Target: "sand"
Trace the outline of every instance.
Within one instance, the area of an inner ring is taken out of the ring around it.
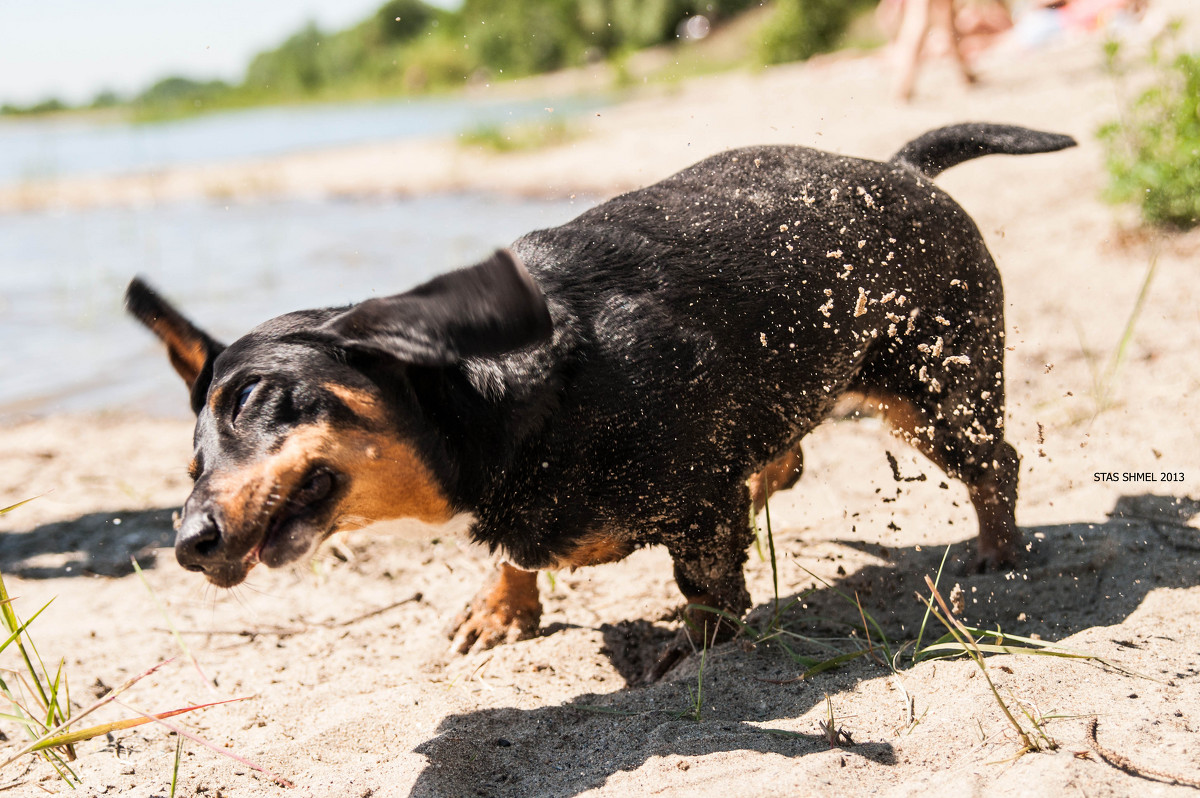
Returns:
[[[77,706],[166,658],[177,657],[121,697],[135,710],[154,711],[234,696],[248,699],[170,721],[292,782],[292,788],[189,740],[183,749],[179,794],[211,796],[354,796],[901,795],[951,789],[961,795],[1186,795],[1195,790],[1121,772],[1100,760],[1086,740],[1088,721],[1097,717],[1099,742],[1142,767],[1200,780],[1200,422],[1193,397],[1200,391],[1200,235],[1145,235],[1099,197],[1104,177],[1094,129],[1117,112],[1115,84],[1102,72],[1099,40],[1090,38],[1029,55],[984,57],[979,87],[964,90],[947,64],[931,64],[910,107],[890,103],[878,57],[859,57],[707,78],[652,92],[586,120],[582,137],[556,150],[496,157],[443,142],[386,145],[140,178],[34,186],[4,193],[0,206],[162,201],[223,191],[238,199],[288,192],[363,194],[464,189],[536,194],[609,193],[654,180],[706,154],[741,143],[794,142],[881,158],[927,127],[962,120],[1009,122],[1074,134],[1080,148],[1038,158],[988,158],[955,168],[938,180],[977,220],[1004,274],[1008,304],[1008,435],[1023,457],[1018,517],[1031,548],[1027,567],[979,577],[961,572],[975,525],[964,491],[872,420],[828,422],[807,439],[804,479],[771,500],[783,625],[793,652],[824,659],[823,641],[847,651],[864,638],[853,594],[890,640],[899,670],[865,656],[808,678],[775,640],[737,639],[683,664],[654,686],[633,684],[674,629],[681,602],[665,551],[641,551],[621,563],[542,577],[545,613],[537,638],[466,656],[450,655],[444,629],[492,569],[489,557],[458,539],[430,539],[411,529],[375,528],[354,533],[307,568],[254,573],[246,586],[219,592],[174,564],[170,515],[187,496],[190,423],[107,414],[29,419],[0,429],[0,505],[47,494],[0,519],[0,566],[22,616],[55,599],[32,629],[43,658],[64,661]],[[1057,749],[1024,755],[977,665],[965,660],[911,662],[923,610],[916,597],[951,543],[944,592],[958,584],[966,622],[1059,643],[1111,663],[1016,655],[990,657],[987,672],[1022,723],[1038,717]],[[79,745],[80,796],[168,794],[177,737],[147,725]],[[15,796],[70,792],[44,763],[28,758],[0,772],[0,788]],[[751,553],[752,627],[765,628],[775,611],[770,563]],[[1157,269],[1119,371],[1096,384],[1112,356],[1151,262]],[[184,657],[146,586],[130,569],[133,556],[199,665]],[[1200,32],[1200,13],[1181,0],[1159,6],[1187,14]],[[832,744],[820,726],[831,710],[843,735]],[[22,736],[12,722],[0,720],[11,754]],[[124,717],[132,710],[109,706],[96,719]],[[888,452],[903,478],[925,473],[925,481],[895,481]],[[1125,474],[1149,473],[1156,482],[1124,481]]]

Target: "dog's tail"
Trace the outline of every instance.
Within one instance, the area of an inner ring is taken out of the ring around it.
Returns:
[[[1031,154],[1057,151],[1075,146],[1077,142],[1071,136],[1036,131],[1016,126],[981,123],[966,123],[944,127],[930,131],[909,142],[891,158],[891,162],[902,164],[932,178],[949,168],[965,161],[991,154]]]

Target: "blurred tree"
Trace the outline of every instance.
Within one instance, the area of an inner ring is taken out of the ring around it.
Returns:
[[[389,0],[375,12],[372,22],[378,34],[378,42],[385,44],[392,44],[411,40],[425,30],[436,17],[435,10],[419,0]]]
[[[110,89],[99,91],[93,98],[89,107],[95,109],[99,109],[115,107],[121,103],[121,99],[117,93]]]
[[[303,29],[290,37],[276,49],[260,53],[253,59],[246,73],[245,84],[255,89],[272,89],[279,92],[312,93],[322,86],[323,79],[318,51],[323,35],[315,23],[309,22]]]
[[[231,87],[223,81],[198,81],[180,76],[171,76],[157,82],[134,99],[133,104],[142,114],[159,115],[175,113],[190,112],[220,100],[231,91]]]
[[[875,0],[775,0],[775,11],[764,27],[760,45],[760,57],[766,63],[771,64],[806,59],[820,53],[833,50],[855,15],[875,6]]]

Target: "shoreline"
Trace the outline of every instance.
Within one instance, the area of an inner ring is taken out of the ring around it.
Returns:
[[[1035,66],[1027,75],[1005,74],[1002,59],[987,53],[981,62],[982,86],[970,92],[952,79],[950,66],[942,58],[927,64],[923,74],[928,85],[941,84],[942,97],[921,96],[911,105],[900,105],[888,98],[884,52],[831,56],[753,71],[734,70],[681,82],[633,88],[625,99],[600,111],[568,117],[569,142],[542,148],[501,153],[462,143],[458,135],[371,142],[310,150],[269,157],[176,166],[141,173],[57,178],[0,186],[0,213],[83,209],[186,201],[247,202],[286,197],[349,198],[476,192],[518,197],[559,199],[579,195],[607,196],[651,183],[713,153],[733,147],[769,143],[800,144],[865,157],[886,158],[898,143],[933,127],[980,116],[982,112],[950,112],[946,105],[995,108],[997,96],[1040,71]],[[468,90],[462,97],[511,98],[593,88],[599,80],[596,68],[581,75],[532,78],[529,83]],[[1056,107],[1024,108],[1017,106],[990,112],[993,121],[1049,125]],[[871,122],[882,111],[901,122],[900,129],[873,130]],[[1096,60],[1098,53],[1076,45],[1070,58],[1081,65]],[[841,130],[836,140],[827,140],[826,130]],[[1034,54],[1057,63],[1060,54]]]
[[[960,121],[991,121],[1068,132],[1090,145],[1100,125],[1117,117],[1117,93],[1113,80],[1081,79],[1103,69],[1103,37],[1092,34],[1064,39],[1042,49],[1022,50],[1011,40],[980,53],[974,65],[981,81],[971,89],[962,85],[947,57],[930,59],[923,65],[914,102],[901,104],[889,97],[887,50],[832,53],[800,63],[727,71],[673,83],[660,82],[617,89],[618,102],[595,113],[584,112],[567,119],[571,139],[563,144],[502,154],[460,142],[460,134],[330,146],[275,156],[221,161],[114,175],[55,178],[0,185],[0,214],[190,201],[247,202],[286,197],[351,198],[475,192],[521,197],[559,199],[579,195],[607,196],[651,183],[716,152],[739,146],[778,143],[800,144],[861,157],[886,158],[903,142],[933,127]],[[613,67],[599,64],[515,81],[466,87],[457,95],[464,103],[575,96],[614,91]],[[1168,18],[1182,20],[1193,39],[1200,30],[1200,9],[1184,0],[1158,0],[1156,27]],[[1142,30],[1126,48],[1136,68],[1148,34]],[[641,57],[659,62],[670,54],[650,51]]]

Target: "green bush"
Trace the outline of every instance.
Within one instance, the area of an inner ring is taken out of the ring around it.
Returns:
[[[386,43],[396,43],[409,41],[424,31],[436,17],[436,11],[432,8],[419,0],[389,0],[376,11],[373,22],[379,41]]]
[[[70,109],[70,106],[57,98],[49,98],[42,101],[25,106],[20,106],[6,103],[0,107],[0,115],[36,115],[54,113]]]
[[[1182,53],[1167,60],[1156,47],[1149,58],[1156,71],[1155,81],[1126,108],[1122,119],[1101,127],[1098,135],[1106,147],[1106,161],[1110,179],[1107,195],[1111,200],[1137,202],[1145,222],[1184,230],[1200,225],[1200,54]],[[1118,47],[1109,44],[1109,65],[1116,71]]]
[[[678,25],[692,15],[703,14],[716,22],[760,3],[755,0],[467,0],[461,8],[460,17],[470,48],[483,67],[513,76],[530,74],[582,64],[587,61],[675,40]]]
[[[173,77],[162,80],[128,102],[136,118],[144,120],[168,118],[203,111],[300,100],[365,98],[458,87],[473,76],[518,77],[606,59],[618,61],[639,49],[676,41],[679,24],[698,13],[718,24],[767,0],[465,0],[451,11],[421,0],[387,0],[357,25],[331,32],[309,22],[272,49],[256,54],[238,86]],[[846,8],[856,9],[874,0],[778,0],[782,12],[794,6],[801,24],[786,22],[789,33],[823,31],[817,49],[827,48],[854,15]],[[56,101],[29,107],[0,106],[0,114],[39,113],[66,107]],[[94,108],[127,104],[110,92],[98,96]]]
[[[208,81],[197,81],[186,77],[172,76],[157,82],[137,96],[132,103],[135,111],[141,118],[154,118],[191,113],[221,105],[232,91],[230,85],[220,80]]]
[[[874,0],[776,0],[775,9],[762,31],[758,55],[764,63],[774,64],[807,59],[815,55],[835,49],[855,16],[874,5]]]
[[[573,0],[542,0],[536,3],[525,0],[465,0],[460,15],[468,46],[474,58],[490,70],[512,76],[533,74],[579,63],[587,47],[586,39],[579,25]]]
[[[245,84],[256,89],[271,89],[281,92],[308,93],[316,91],[325,82],[319,50],[324,33],[312,22],[291,36],[276,49],[260,53],[254,57],[246,73]]]
[[[355,26],[335,32],[323,31],[311,22],[276,48],[259,54],[251,61],[242,87],[243,91],[276,99],[323,96],[335,91],[352,93],[363,85],[395,90],[402,88],[405,65],[411,63],[413,50],[430,53],[428,39],[435,38],[452,50],[457,46],[446,35],[432,36],[441,24],[454,16],[417,0],[391,0],[380,7],[374,14]]]

